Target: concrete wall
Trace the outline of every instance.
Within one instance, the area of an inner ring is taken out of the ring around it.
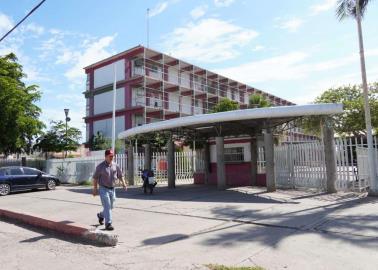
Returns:
[[[245,163],[227,164],[225,165],[226,169],[226,182],[227,186],[249,186],[251,181],[251,166],[250,162],[243,162]],[[217,185],[217,163],[212,163],[210,167],[209,182],[207,182],[211,185]],[[194,184],[204,184],[204,173],[198,173],[198,172],[194,174]],[[257,174],[257,186],[266,186],[266,179],[265,174]]]
[[[191,114],[191,96],[183,96],[182,99],[182,112],[187,114]]]
[[[179,106],[180,108],[179,99],[179,93],[177,92],[171,92],[173,93],[169,93],[169,109],[170,111],[179,112]]]
[[[112,134],[112,119],[110,118],[108,119],[101,120],[95,121],[93,123],[93,130],[95,136],[99,130],[105,137],[111,138]],[[120,132],[125,130],[125,117],[123,116],[119,116],[121,117],[116,117],[116,127],[115,129],[116,133],[116,137]]]
[[[94,115],[99,114],[107,112],[111,112],[113,109],[113,91],[111,91],[96,95],[94,97]],[[125,107],[125,92],[124,88],[118,88],[116,91],[116,110],[124,109]]]
[[[169,67],[168,70],[168,81],[173,83],[178,84],[178,72],[177,68],[173,67]]]
[[[119,61],[94,70],[94,88],[97,88],[105,85],[112,84],[114,81],[114,65],[116,64],[117,81],[124,80],[125,78],[125,60],[119,60]]]

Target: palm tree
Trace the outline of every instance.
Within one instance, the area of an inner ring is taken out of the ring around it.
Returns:
[[[371,119],[368,95],[368,90],[365,63],[364,50],[362,33],[361,20],[366,11],[368,3],[372,0],[339,0],[337,6],[336,11],[336,15],[340,21],[348,17],[352,17],[356,20],[357,24],[358,36],[359,40],[360,60],[364,101],[365,116],[365,120],[367,132],[368,150],[369,172],[371,182],[370,184],[372,193],[378,193],[378,186],[376,182],[376,178],[375,174],[373,142],[372,133]]]

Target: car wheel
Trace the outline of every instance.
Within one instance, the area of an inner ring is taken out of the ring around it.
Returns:
[[[55,181],[50,179],[50,180],[47,181],[46,188],[48,190],[54,190],[56,188],[56,184]]]
[[[9,194],[10,192],[10,185],[8,184],[0,184],[0,196],[4,196]]]

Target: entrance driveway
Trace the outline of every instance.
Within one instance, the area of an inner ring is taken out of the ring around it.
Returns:
[[[11,259],[3,261],[1,269],[14,269],[14,260],[28,259],[28,252],[22,251],[33,249],[46,258],[44,265],[50,265],[57,269],[204,269],[203,264],[223,264],[231,266],[249,266],[258,265],[268,269],[378,269],[378,199],[347,193],[341,193],[333,195],[312,193],[297,191],[278,191],[274,193],[266,193],[264,189],[245,187],[220,191],[213,187],[189,185],[179,186],[173,190],[163,187],[156,188],[153,195],[144,195],[141,188],[132,187],[126,192],[121,189],[117,190],[117,199],[113,213],[114,231],[120,238],[117,247],[99,247],[81,243],[69,238],[58,236],[58,240],[50,233],[32,229],[33,235],[26,233],[25,228],[8,221],[0,221],[0,247],[3,256],[7,256]],[[26,192],[14,194],[0,198],[0,208],[16,212],[20,212],[67,223],[75,223],[100,230],[102,226],[98,227],[96,214],[100,209],[100,198],[92,196],[90,187],[63,187],[53,191]],[[23,230],[10,237],[11,230]],[[31,260],[28,265],[38,262]]]

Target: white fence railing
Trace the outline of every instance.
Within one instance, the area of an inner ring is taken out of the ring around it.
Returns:
[[[324,190],[326,186],[326,172],[323,143],[318,141],[313,142],[285,144],[275,147],[275,171],[277,186],[285,188],[315,188],[320,190]],[[367,152],[366,143],[361,139],[345,139],[337,138],[335,142],[337,176],[336,185],[336,189],[340,191],[358,191],[365,190],[369,186],[368,171]],[[103,161],[103,157],[88,157],[84,158],[79,158],[60,160],[48,160],[46,166],[46,172],[59,176],[63,182],[74,183],[78,183],[90,180],[97,165]],[[193,176],[194,172],[204,172],[204,163],[202,151],[193,152],[189,151],[187,152],[175,152],[175,161],[176,183],[193,183]],[[151,166],[154,171],[156,180],[161,183],[167,181],[167,171],[168,167],[167,156],[166,152],[153,152],[152,157]],[[134,180],[135,184],[141,184],[141,172],[144,168],[144,153],[134,153]],[[115,156],[115,161],[121,168],[125,175],[127,175],[127,154],[121,154]],[[258,173],[265,173],[265,165],[264,150],[262,147],[258,149]],[[378,176],[378,152],[375,161]],[[378,149],[377,144],[377,139],[374,137],[375,149]]]
[[[63,183],[81,183],[86,181],[90,181],[97,165],[103,161],[104,157],[84,157],[82,158],[56,159],[51,159],[47,161],[47,166],[46,171],[51,174],[59,177]],[[193,152],[175,152],[175,161],[176,183],[179,184],[188,184],[193,183],[193,175],[196,167],[199,170],[203,170],[204,164],[202,158],[202,154]],[[167,158],[167,154],[164,152],[155,152],[152,154],[151,167],[154,172],[156,180],[160,183],[167,182],[168,173],[167,172],[168,167]],[[142,184],[141,173],[144,168],[144,153],[134,153],[134,183],[138,185]],[[114,160],[120,167],[125,176],[127,176],[127,168],[128,160],[126,154],[116,154]]]
[[[286,144],[281,146],[275,147],[275,166],[276,182],[278,187],[293,188],[311,188],[324,189],[325,185],[326,173],[324,157],[324,150],[322,144],[319,142],[310,142],[312,143],[298,144]]]
[[[324,190],[326,183],[326,172],[323,143],[318,141],[297,144],[287,144],[275,147],[275,169],[277,185],[286,188],[315,188]],[[336,189],[339,191],[359,191],[366,190],[369,185],[368,177],[367,146],[363,139],[335,138],[336,170]],[[378,168],[378,155],[377,153],[375,158],[376,168]],[[375,149],[377,149],[377,139],[374,138]],[[378,169],[376,173],[378,176]]]

